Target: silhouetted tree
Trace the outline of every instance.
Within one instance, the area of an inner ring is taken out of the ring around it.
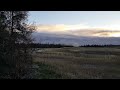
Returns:
[[[31,34],[34,29],[35,31],[35,27],[28,24],[27,23],[28,12],[26,11],[0,11],[0,56],[1,68],[0,73],[4,73],[1,71],[4,71],[4,68],[8,68],[8,71],[12,79],[13,78],[21,78],[22,74],[23,76],[30,65],[31,67],[32,62],[31,51],[31,47],[30,49],[29,45],[32,41]],[[22,44],[25,46],[20,47],[20,44]],[[11,69],[12,71],[9,70]]]

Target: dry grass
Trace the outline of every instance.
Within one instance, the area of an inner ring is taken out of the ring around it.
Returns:
[[[42,52],[38,52],[34,53],[34,62],[38,64],[41,63],[42,63],[45,65],[50,66],[48,69],[55,72],[57,75],[61,75],[58,77],[52,77],[52,79],[56,78],[61,79],[110,79],[115,79],[120,78],[120,49],[118,48],[111,48],[107,47],[103,48],[103,47],[98,48],[90,47],[91,48],[80,47],[76,48],[75,47],[71,48],[53,48],[43,49],[43,51]],[[50,78],[48,74],[46,78]]]

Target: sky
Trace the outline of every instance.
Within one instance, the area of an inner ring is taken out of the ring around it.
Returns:
[[[33,21],[36,25],[38,33],[39,32],[49,33],[64,34],[70,35],[83,36],[87,36],[104,37],[120,37],[120,11],[30,11],[28,21],[32,23]]]

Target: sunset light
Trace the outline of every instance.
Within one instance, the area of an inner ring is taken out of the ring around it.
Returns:
[[[112,33],[108,36],[115,37],[120,37],[120,32],[118,33]]]

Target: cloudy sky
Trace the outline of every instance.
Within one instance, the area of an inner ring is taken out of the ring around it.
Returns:
[[[107,37],[107,38],[110,37],[110,38],[113,37],[113,38],[115,37],[119,38],[120,36],[120,11],[30,11],[28,20],[32,23],[34,22],[36,26],[37,30],[37,32],[41,33],[45,33],[54,35],[55,34],[61,35],[65,34],[61,37],[65,37],[65,35],[69,35],[80,37],[95,37],[99,38],[104,37],[102,38]]]

